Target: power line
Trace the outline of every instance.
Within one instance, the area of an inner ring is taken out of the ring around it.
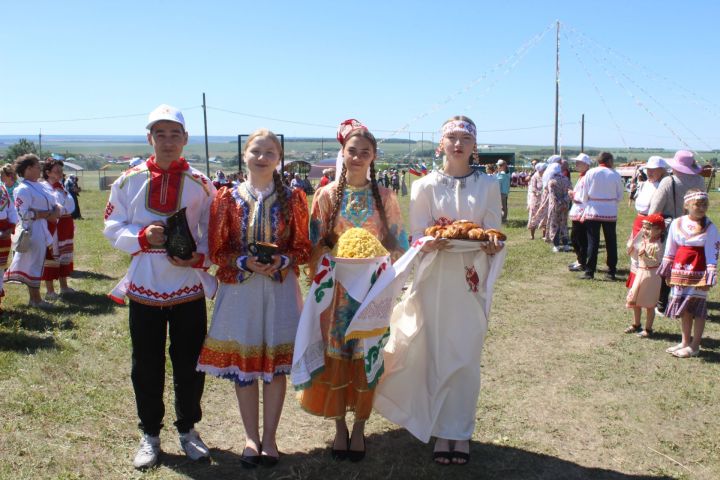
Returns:
[[[52,123],[75,122],[98,120],[104,120],[148,116],[147,112],[143,113],[129,114],[107,116],[87,117],[64,119],[36,120],[24,120],[0,121],[0,124],[18,124],[41,123]],[[191,107],[187,107],[181,108],[182,111],[186,111],[201,108],[201,106],[193,106]]]

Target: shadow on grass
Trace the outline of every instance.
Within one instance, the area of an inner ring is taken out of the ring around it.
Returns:
[[[62,303],[58,304],[57,311],[64,313],[83,313],[96,315],[105,314],[109,314],[113,312],[118,305],[105,294],[98,294],[79,291],[69,295],[63,296]]]
[[[586,467],[573,462],[516,448],[472,442],[471,447],[471,463],[466,466],[438,466],[431,461],[431,446],[420,443],[403,429],[367,436],[368,456],[361,462],[335,461],[330,458],[328,448],[316,448],[307,452],[281,453],[280,464],[271,468],[260,466],[250,471],[243,468],[239,453],[211,448],[212,464],[199,464],[191,462],[181,455],[164,453],[161,460],[163,466],[190,478],[201,480],[236,478],[246,472],[248,478],[294,478],[302,479],[327,478],[411,478],[415,480],[428,478],[477,479],[554,479],[639,480],[668,479],[673,478],[667,476],[633,475],[606,469]]]
[[[528,223],[527,220],[510,219],[509,218],[504,227],[515,228],[526,228]]]
[[[70,278],[77,279],[82,279],[103,280],[110,280],[115,278],[104,274],[88,271],[74,270],[72,273]]]
[[[57,345],[53,337],[40,337],[32,335],[19,331],[0,331],[0,351],[11,351],[32,354],[39,350],[56,349]]]
[[[53,313],[60,313],[61,309],[59,308],[53,310],[43,311],[28,307],[23,307],[20,309],[7,310],[1,319],[0,324],[10,328],[20,328],[33,331],[42,332],[54,329],[67,330],[75,328],[75,323],[70,319],[59,317]]]

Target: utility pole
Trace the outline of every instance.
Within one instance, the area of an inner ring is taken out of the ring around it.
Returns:
[[[40,129],[38,137],[39,141],[39,149],[38,154],[41,155],[42,155],[42,130]]]
[[[555,91],[555,117],[554,140],[554,154],[558,154],[558,129],[559,107],[559,80],[560,66],[559,61],[560,39],[559,35],[560,29],[560,24],[559,19],[556,23],[556,68]]]
[[[204,126],[205,149],[206,157],[206,173],[208,177],[210,177],[209,154],[208,136],[207,129],[207,120],[206,103],[206,99],[204,91],[203,94],[203,102]]]
[[[581,152],[584,152],[584,130],[585,120],[585,116],[586,115],[582,114],[581,121]]]

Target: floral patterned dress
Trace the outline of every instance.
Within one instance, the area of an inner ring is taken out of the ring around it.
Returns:
[[[569,199],[568,190],[573,188],[568,178],[563,175],[558,175],[548,182],[548,231],[547,236],[550,241],[554,241],[557,246],[558,244],[568,245],[568,229],[567,225],[569,210]]]
[[[354,411],[356,421],[366,420],[370,415],[373,403],[374,390],[367,385],[362,344],[357,340],[344,341],[346,329],[361,304],[350,296],[342,285],[337,284],[331,304],[320,316],[320,326],[325,347],[324,358],[324,368],[314,376],[309,384],[294,386],[300,390],[298,398],[303,409],[315,415],[331,418],[343,418],[348,411]],[[370,184],[361,188],[346,187],[339,213],[336,218],[334,230],[338,235],[351,228],[357,227],[366,229],[382,241],[382,224]],[[310,240],[316,247],[326,234],[338,186],[337,182],[332,182],[315,194],[311,210],[310,229]],[[395,236],[397,248],[390,253],[393,259],[399,258],[408,247],[408,240],[397,198],[391,190],[378,186],[385,211],[390,235]]]

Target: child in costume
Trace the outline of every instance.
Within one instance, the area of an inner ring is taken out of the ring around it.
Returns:
[[[628,241],[628,253],[636,262],[636,273],[629,288],[626,300],[626,307],[633,310],[633,324],[625,329],[625,333],[635,333],[642,338],[646,338],[652,335],[655,313],[654,309],[659,297],[662,279],[657,273],[662,259],[663,243],[663,236],[665,225],[663,217],[657,213],[643,218],[640,233]],[[642,308],[646,310],[646,324],[643,330],[641,323]]]
[[[681,319],[682,339],[680,343],[665,350],[680,359],[699,355],[701,340],[707,315],[707,294],[710,287],[716,284],[716,273],[718,258],[720,251],[720,237],[714,224],[706,215],[709,204],[708,194],[698,189],[689,189],[684,198],[684,207],[687,214],[674,220],[669,228],[663,260],[659,272],[671,287],[670,299],[665,312],[667,316]]]

